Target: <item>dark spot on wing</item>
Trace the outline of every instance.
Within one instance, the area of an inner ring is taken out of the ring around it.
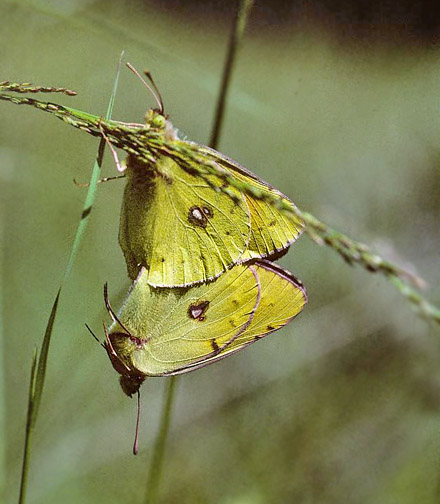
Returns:
[[[214,352],[218,352],[219,351],[219,347],[215,339],[216,338],[213,338],[209,341],[211,341],[211,346]]]
[[[205,315],[210,303],[209,301],[198,301],[198,302],[191,304],[188,309],[188,315],[193,319],[200,321],[204,321],[205,319]]]
[[[162,258],[161,261],[162,263],[165,262],[165,258]]]
[[[267,328],[268,331],[272,331],[275,330],[275,327],[274,327],[270,325],[268,325]]]
[[[192,206],[189,210],[188,215],[188,219],[189,223],[195,226],[206,228],[209,218],[213,217],[213,211],[206,207],[202,208],[198,206]]]
[[[207,207],[202,207],[202,210],[205,215],[209,218],[212,218],[214,215],[213,210],[211,208]]]
[[[226,235],[229,236],[231,234],[230,231],[226,231]]]
[[[272,227],[276,225],[276,221],[274,220],[272,220],[269,224],[270,227]]]
[[[231,326],[235,328],[236,327],[236,323],[234,319],[230,319],[229,322]]]
[[[233,298],[232,303],[236,308],[238,306],[239,302],[235,299],[234,300]]]

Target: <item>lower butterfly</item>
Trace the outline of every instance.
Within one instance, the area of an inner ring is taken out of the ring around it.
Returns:
[[[302,283],[287,271],[268,261],[263,260],[252,264],[237,265],[212,283],[195,286],[190,289],[154,288],[148,284],[146,270],[142,268],[118,315],[114,312],[109,303],[106,288],[105,293],[106,307],[114,323],[105,332],[106,340],[103,345],[106,350],[114,368],[121,375],[120,382],[123,391],[130,396],[138,392],[141,384],[149,376],[170,376],[189,372],[217,361],[240,350],[282,327],[300,313],[307,303],[306,291]]]

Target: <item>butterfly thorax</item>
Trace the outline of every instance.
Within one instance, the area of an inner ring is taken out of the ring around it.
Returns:
[[[175,171],[173,168],[173,160],[166,156],[162,156],[157,159],[155,163],[150,162],[150,163],[141,160],[131,153],[127,159],[127,167],[128,169],[126,175],[130,184],[148,192],[155,183],[155,179],[158,178],[167,185],[172,185]]]
[[[138,391],[146,376],[134,367],[132,357],[134,350],[142,349],[145,342],[143,339],[131,336],[125,333],[119,332],[114,332],[109,335],[109,342],[105,342],[104,345],[111,362],[114,368],[120,375],[120,384],[122,389],[126,395],[131,396]]]

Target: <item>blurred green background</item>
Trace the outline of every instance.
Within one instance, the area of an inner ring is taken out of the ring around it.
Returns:
[[[440,362],[439,329],[419,318],[385,279],[348,266],[329,249],[320,248],[303,236],[281,262],[307,285],[310,305],[298,319],[283,330],[231,358],[180,378],[161,487],[161,502],[240,504],[287,503],[438,503],[440,498]],[[300,206],[357,239],[372,245],[377,252],[428,279],[427,296],[440,304],[439,162],[440,148],[440,46],[435,43],[428,13],[424,24],[391,9],[388,18],[359,17],[354,10],[328,1],[325,9],[306,7],[314,3],[259,1],[253,11],[232,84],[220,149],[279,188]],[[147,471],[159,420],[166,379],[150,379],[144,384],[140,455],[131,456],[136,403],[123,395],[107,356],[83,328],[87,321],[100,336],[105,313],[101,288],[107,280],[115,307],[129,284],[117,238],[122,181],[101,185],[83,246],[63,296],[53,337],[45,393],[35,434],[28,494],[28,503],[143,502]],[[1,79],[74,88],[79,94],[74,98],[54,96],[49,99],[103,115],[112,89],[117,58],[123,48],[130,63],[153,71],[174,125],[195,141],[208,142],[235,2],[42,1],[3,2],[0,26]],[[2,300],[2,457],[0,471],[5,503],[17,501],[32,350],[41,342],[50,308],[62,276],[86,193],[71,180],[88,181],[98,142],[42,112],[1,102],[0,133]],[[153,99],[131,73],[123,68],[113,118],[140,122]],[[107,152],[103,174],[111,176],[116,170]]]

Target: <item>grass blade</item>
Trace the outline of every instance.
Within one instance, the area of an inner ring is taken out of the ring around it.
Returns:
[[[101,139],[96,160],[93,169],[89,187],[84,204],[83,209],[62,281],[59,288],[52,307],[46,328],[37,365],[37,353],[34,354],[29,392],[24,451],[20,489],[19,504],[24,504],[26,500],[26,494],[31,452],[31,445],[32,437],[44,388],[50,343],[60,298],[63,286],[69,276],[81,242],[95,198],[96,191],[102,163],[105,146],[105,140]],[[111,117],[113,109],[118,82],[122,58],[123,54],[121,54],[111,96],[106,115],[107,120]]]
[[[33,422],[33,418],[35,417],[34,410],[34,397],[36,376],[37,354],[37,349],[35,349],[32,362],[28,398],[28,411],[26,425],[24,449],[20,486],[19,503],[24,503],[26,494],[28,478],[28,472],[30,457]]]

